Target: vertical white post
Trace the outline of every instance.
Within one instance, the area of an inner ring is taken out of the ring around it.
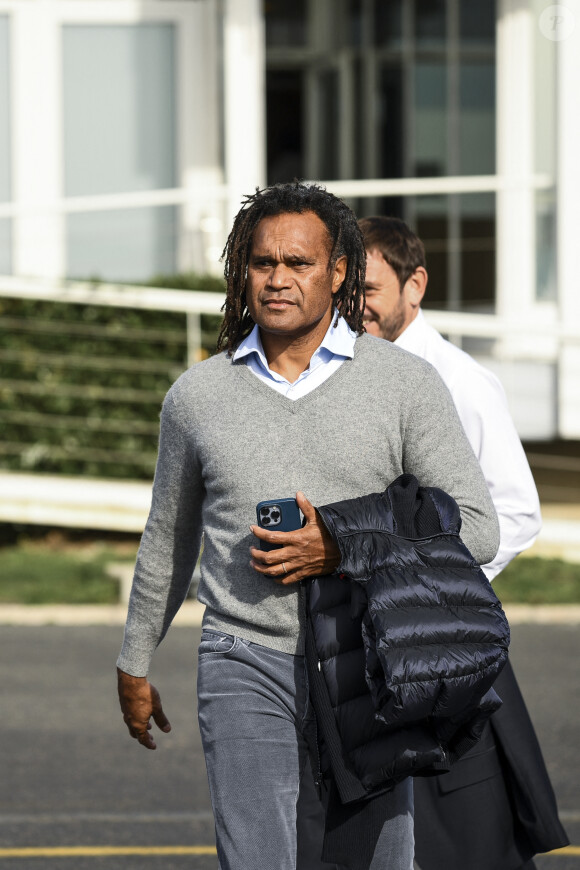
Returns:
[[[220,59],[218,31],[218,13],[215,0],[179,4],[179,38],[177,55],[179,112],[178,128],[181,172],[181,186],[191,191],[191,198],[181,210],[181,228],[179,250],[180,269],[202,271],[224,274],[219,259],[229,228],[225,226],[223,202],[214,196],[200,196],[198,192],[206,187],[223,185],[224,173],[220,163],[220,99],[218,79]]]
[[[497,27],[497,129],[496,137],[497,173],[511,186],[497,194],[497,226],[496,297],[498,314],[516,320],[528,315],[535,302],[535,210],[534,191],[529,182],[534,171],[533,156],[533,27],[537,25],[532,10],[519,0],[499,0]],[[512,342],[509,347],[512,354],[515,349]]]
[[[230,190],[228,209],[229,225],[239,209],[242,197],[265,184],[266,172],[265,147],[265,34],[261,0],[224,0],[224,71],[225,117],[224,121],[226,182]]]
[[[60,77],[61,59],[59,31],[53,3],[23,3],[14,9],[12,16],[12,32],[13,198],[15,202],[23,205],[40,201],[51,202],[62,196],[61,83]],[[13,270],[16,275],[57,278],[65,274],[65,255],[64,220],[61,214],[36,212],[23,214],[14,219]]]
[[[578,103],[580,91],[580,4],[562,3],[572,20],[565,22],[568,26],[562,32],[562,37],[557,43],[557,82],[558,104],[557,132],[558,184],[557,225],[558,229],[557,246],[557,262],[559,313],[562,324],[580,324],[580,289],[578,259],[578,246],[580,235],[580,118]],[[559,355],[558,378],[559,434],[565,438],[580,438],[580,347],[577,342],[562,342]]]

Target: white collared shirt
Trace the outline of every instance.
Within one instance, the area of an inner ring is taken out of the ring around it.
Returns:
[[[251,333],[240,343],[233,356],[234,361],[244,358],[249,369],[262,381],[289,399],[295,400],[304,396],[319,386],[337,370],[347,358],[353,358],[356,335],[350,328],[344,318],[339,316],[338,323],[335,328],[336,316],[333,315],[332,321],[320,345],[314,353],[310,361],[309,367],[292,383],[276,372],[270,369],[263,348],[258,327],[256,324]]]
[[[500,545],[496,558],[483,569],[490,581],[518,554],[533,544],[541,527],[540,504],[535,484],[522,446],[510,414],[504,390],[497,377],[467,354],[446,340],[428,324],[420,309],[418,315],[394,343],[400,347],[425,359],[434,366],[449,389],[468,439],[481,466],[498,516],[500,527]]]

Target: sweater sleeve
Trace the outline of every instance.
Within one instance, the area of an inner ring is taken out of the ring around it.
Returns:
[[[191,436],[181,419],[174,386],[167,395],[162,409],[159,448],[150,512],[138,552],[122,648],[117,664],[120,669],[134,676],[146,676],[154,650],[165,635],[175,615],[186,597],[199,553],[202,533],[201,508],[203,497],[203,483]]]
[[[404,421],[403,444],[403,459],[404,471],[415,475],[421,485],[439,487],[453,497],[460,508],[462,523],[461,538],[479,564],[486,564],[495,557],[499,544],[499,527],[497,515],[480,466],[462,426],[449,391],[436,371],[430,364],[425,363],[422,386],[409,399],[408,412]]]
[[[484,572],[490,581],[518,554],[533,544],[541,527],[541,514],[537,489],[524,451],[509,411],[507,400],[502,385],[494,374],[480,366],[470,366],[460,370],[450,388],[453,400],[467,435],[480,464],[499,519],[500,531],[500,546],[497,554],[491,563],[483,566]]]

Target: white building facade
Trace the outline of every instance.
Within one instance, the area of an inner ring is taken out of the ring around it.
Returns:
[[[580,228],[580,4],[574,0],[552,4],[536,0],[173,0],[0,0],[0,275],[53,280],[63,278],[140,282],[162,273],[216,271],[231,221],[244,195],[267,183],[299,177],[321,181],[351,203],[357,214],[391,213],[406,219],[425,240],[430,278],[427,312],[431,322],[497,371],[505,386],[521,436],[528,439],[580,438],[580,303],[576,259]]]

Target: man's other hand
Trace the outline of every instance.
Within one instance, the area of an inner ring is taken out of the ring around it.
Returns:
[[[171,726],[163,711],[160,697],[156,688],[144,677],[136,677],[128,674],[117,668],[119,700],[123,717],[131,736],[147,749],[156,750],[156,744],[150,732],[152,727],[151,718],[162,731],[167,733],[171,730]]]
[[[271,578],[279,584],[286,585],[296,582],[304,578],[332,573],[338,566],[341,560],[340,551],[314,507],[302,492],[297,492],[296,501],[306,520],[305,525],[299,530],[287,532],[270,531],[253,524],[250,529],[257,538],[271,544],[281,545],[280,549],[264,551],[256,547],[250,547],[251,560],[250,564],[255,570]]]

